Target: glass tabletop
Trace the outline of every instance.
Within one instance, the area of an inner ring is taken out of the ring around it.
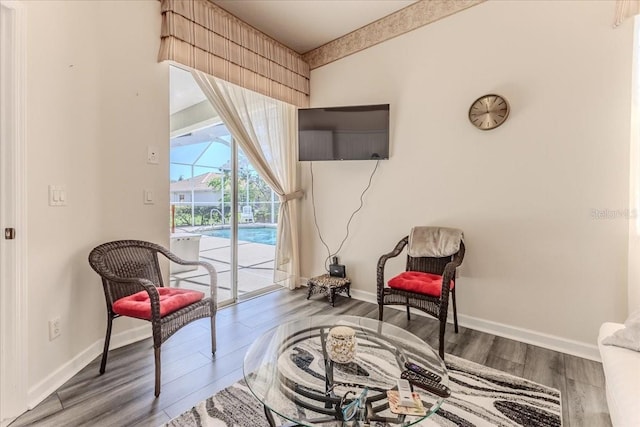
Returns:
[[[397,382],[407,361],[415,363],[440,376],[442,385],[448,386],[448,373],[443,361],[429,345],[415,335],[393,325],[372,319],[352,316],[313,316],[289,322],[271,329],[253,343],[246,354],[244,362],[244,376],[249,389],[263,404],[270,423],[275,425],[269,410],[288,420],[303,426],[341,426],[345,425],[406,426],[413,425],[437,411],[445,399],[414,386],[425,409],[424,415],[400,415],[390,411],[387,390],[397,390]],[[331,330],[355,333],[355,357],[346,363],[334,362],[340,358],[328,350],[327,340],[335,343]]]

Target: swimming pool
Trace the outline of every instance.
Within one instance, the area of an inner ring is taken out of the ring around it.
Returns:
[[[238,228],[238,240],[271,245],[276,245],[276,238],[277,228],[273,227],[248,227],[246,228]],[[229,239],[231,236],[231,229],[217,229],[200,233],[208,236],[225,238]]]

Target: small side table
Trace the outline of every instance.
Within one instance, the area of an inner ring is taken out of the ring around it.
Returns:
[[[307,301],[313,294],[323,294],[327,296],[332,307],[334,306],[336,293],[345,293],[350,298],[350,278],[333,277],[328,274],[324,274],[322,275],[313,277],[309,279],[307,283],[308,289]]]

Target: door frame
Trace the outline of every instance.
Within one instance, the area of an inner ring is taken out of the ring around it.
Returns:
[[[28,335],[26,261],[26,148],[26,6],[22,1],[0,0],[1,37],[0,42],[0,228],[2,234],[0,238],[0,378],[0,426],[4,426],[27,409],[27,341]],[[16,229],[16,239],[4,240],[4,230],[7,226]]]

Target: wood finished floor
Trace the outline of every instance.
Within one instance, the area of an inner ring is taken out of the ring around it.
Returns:
[[[154,398],[153,348],[150,339],[111,351],[105,375],[98,376],[99,357],[86,367],[35,408],[20,417],[9,426],[157,426],[177,416],[200,401],[241,379],[243,358],[248,346],[265,331],[289,319],[317,314],[345,314],[377,318],[377,305],[336,296],[336,306],[331,308],[324,297],[316,296],[307,302],[305,289],[291,291],[281,290],[220,310],[217,316],[218,349],[215,357],[211,360],[208,320],[202,319],[185,327],[162,346],[162,391],[158,399]],[[466,328],[455,334],[452,327],[447,330],[445,352],[559,389],[562,395],[563,426],[611,426],[605,397],[603,369],[599,363]],[[415,315],[407,322],[405,312],[386,308],[384,320],[412,332],[437,348],[438,323],[433,319]]]

